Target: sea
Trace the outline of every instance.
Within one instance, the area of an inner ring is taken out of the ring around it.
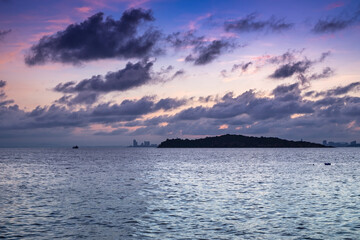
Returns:
[[[79,149],[63,148],[0,148],[0,238],[5,239],[223,239],[360,239],[360,148],[285,149],[183,149],[80,147]],[[332,165],[324,165],[325,161]]]

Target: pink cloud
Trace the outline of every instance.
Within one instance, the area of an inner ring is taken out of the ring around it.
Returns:
[[[199,22],[203,20],[212,16],[211,12],[206,14],[198,17],[194,20],[189,22],[188,27],[189,30],[192,31],[197,30],[198,28],[198,26],[197,26]]]
[[[85,13],[85,14],[90,12],[92,9],[93,8],[85,6],[83,7],[75,8],[77,12],[78,11],[80,13]]]
[[[344,2],[340,1],[338,1],[327,5],[325,8],[327,10],[329,10],[341,7],[345,5]]]
[[[134,8],[139,7],[146,3],[150,1],[151,0],[131,0],[129,5],[130,8]]]
[[[0,69],[3,67],[1,66],[12,61],[18,56],[20,55],[22,51],[30,47],[30,44],[24,42],[20,42],[18,43],[12,44],[12,50],[8,52],[3,53],[0,53]]]

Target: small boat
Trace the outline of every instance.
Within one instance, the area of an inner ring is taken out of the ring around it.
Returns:
[[[331,165],[331,163],[327,162],[325,162],[324,165]]]
[[[78,149],[79,148],[76,144],[76,146],[71,147],[74,149]]]

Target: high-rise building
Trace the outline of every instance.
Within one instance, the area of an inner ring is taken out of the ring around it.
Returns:
[[[134,139],[133,142],[133,147],[137,147],[138,145],[137,141]]]

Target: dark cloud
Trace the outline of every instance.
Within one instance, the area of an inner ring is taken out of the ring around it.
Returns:
[[[331,51],[327,51],[327,52],[322,53],[318,61],[319,62],[323,62],[325,59],[331,55]]]
[[[0,88],[2,88],[6,86],[6,81],[2,80],[0,80]]]
[[[173,119],[180,120],[198,120],[202,118],[219,119],[233,118],[244,114],[250,117],[253,121],[257,121],[271,118],[276,119],[290,116],[291,114],[298,113],[311,113],[313,110],[309,104],[300,100],[300,92],[297,84],[293,85],[287,86],[282,86],[274,90],[275,98],[257,97],[255,91],[248,91],[236,97],[232,96],[232,93],[226,94],[221,101],[217,103],[213,106],[208,108],[200,106],[186,109],[177,114]]]
[[[0,107],[8,105],[14,103],[14,102],[15,101],[6,99],[7,97],[6,93],[4,92],[4,88],[6,85],[6,81],[2,80],[0,80]]]
[[[225,31],[229,32],[229,31],[242,33],[245,32],[252,32],[265,31],[278,32],[286,30],[291,29],[293,25],[294,24],[285,22],[285,19],[279,19],[275,17],[272,17],[266,21],[256,20],[258,14],[252,13],[243,18],[236,20],[227,21],[224,23],[224,27]]]
[[[100,94],[104,94],[115,91],[126,91],[143,85],[169,81],[185,74],[185,70],[179,70],[174,72],[174,66],[168,66],[167,68],[163,68],[158,72],[152,71],[153,62],[145,61],[138,62],[134,64],[129,62],[124,68],[114,72],[109,72],[105,75],[95,75],[88,79],[85,79],[77,83],[72,81],[58,84],[54,89],[54,91],[61,92],[67,94],[77,94],[74,96],[70,95],[66,95],[57,100],[57,103],[70,105],[85,104],[92,104],[96,102]]]
[[[360,10],[358,9],[357,11],[347,15],[343,14],[340,15],[335,17],[328,17],[323,19],[319,19],[317,23],[314,26],[311,31],[314,33],[318,34],[325,33],[331,33],[346,29],[347,28],[353,25],[358,22],[359,22],[360,18]]]
[[[156,109],[162,109],[166,111],[168,110],[175,109],[186,104],[187,104],[188,100],[186,99],[180,99],[168,98],[164,98],[166,99],[161,99],[160,101],[156,103],[155,108]]]
[[[133,121],[138,118],[140,118],[147,114],[156,112],[160,110],[168,111],[179,107],[186,104],[188,100],[180,99],[167,98],[156,101],[154,97],[147,96],[137,100],[125,100],[119,104],[114,104],[106,103],[84,109],[76,110],[72,108],[68,108],[54,104],[50,106],[38,107],[29,112],[19,109],[18,105],[6,106],[4,104],[0,104],[0,132],[3,130],[37,129],[46,128],[63,128],[86,127],[94,123],[110,124],[122,121]]]
[[[285,64],[276,69],[274,73],[269,76],[270,78],[277,79],[281,79],[293,76],[295,74],[302,74],[304,73],[311,67],[312,63],[311,61],[307,60],[302,60],[304,61],[299,61],[292,63]]]
[[[297,96],[300,92],[299,86],[300,87],[298,83],[293,83],[295,84],[283,84],[278,86],[274,89],[273,89],[272,93],[275,97],[282,96],[285,94],[297,92]]]
[[[0,107],[12,104],[15,102],[12,100],[6,100],[2,101],[1,98],[1,92],[0,95]]]
[[[157,102],[155,101],[154,97],[147,96],[137,100],[125,100],[120,104],[114,104],[110,105],[109,103],[99,105],[94,108],[92,112],[92,116],[99,117],[104,118],[102,117],[116,116],[128,121],[136,119],[140,116],[162,110],[166,111],[170,110],[175,109],[186,104],[188,100],[170,98],[162,99]]]
[[[95,92],[87,91],[79,92],[79,93],[73,97],[72,95],[65,95],[63,96],[59,99],[54,102],[61,104],[65,104],[69,106],[82,104],[89,105],[93,104],[98,100],[99,94]]]
[[[139,135],[164,136],[206,135],[230,133],[277,136],[291,139],[298,138],[323,140],[329,137],[354,137],[359,133],[355,130],[360,126],[360,98],[348,96],[351,91],[359,90],[360,82],[357,82],[331,89],[317,100],[308,100],[303,97],[308,93],[302,94],[301,83],[279,85],[267,96],[259,93],[254,90],[250,90],[238,95],[230,92],[221,97],[209,96],[201,99],[205,102],[216,102],[211,106],[195,106],[184,109],[174,115],[170,115],[171,112],[151,118],[146,117],[160,110],[167,111],[188,105],[189,99],[177,99],[167,98],[156,100],[156,98],[147,96],[137,100],[128,99],[119,104],[106,103],[84,109],[68,108],[61,106],[52,105],[48,107],[38,107],[29,112],[22,110],[16,105],[0,106],[0,136],[21,136],[25,132],[47,130],[51,134],[64,128],[72,129],[76,127],[86,128],[92,124],[99,123],[112,127],[114,130],[110,132],[96,132],[95,136],[130,136]],[[135,131],[126,128],[135,127]]]
[[[281,64],[293,62],[296,60],[297,56],[297,55],[302,54],[302,52],[305,50],[303,49],[299,50],[289,50],[281,55],[277,56],[270,57],[270,58],[266,60],[267,63],[274,64]]]
[[[354,82],[342,87],[341,86],[327,91],[326,94],[328,96],[336,96],[346,94],[350,92],[351,91],[356,91],[360,89],[360,82]]]
[[[178,32],[171,34],[166,37],[166,41],[173,47],[176,49],[183,48],[191,48],[191,54],[185,57],[185,62],[194,62],[195,65],[204,65],[210,63],[224,53],[229,52],[236,48],[244,47],[244,45],[237,44],[231,39],[223,39],[208,41],[205,36],[196,36],[194,31],[189,31],[185,32]]]
[[[194,62],[195,65],[205,65],[212,62],[214,60],[218,57],[223,53],[229,51],[230,51],[237,47],[236,44],[230,42],[226,40],[215,40],[210,43],[205,45],[205,44],[200,45],[194,48],[194,55],[192,54],[188,55],[185,59],[185,61],[190,62]]]
[[[360,90],[360,82],[354,82],[344,86],[339,86],[335,88],[327,90],[328,91],[315,92],[317,91],[309,91],[304,94],[304,96],[309,97],[316,97],[314,98],[321,97],[327,97],[328,100],[330,98],[328,97],[333,97],[347,94],[351,92],[355,92]]]
[[[13,30],[9,29],[7,30],[0,30],[0,40],[3,40],[5,36],[11,32]]]
[[[242,71],[242,72],[246,72],[248,68],[249,68],[251,64],[254,64],[251,62],[246,62],[248,63],[234,64],[231,70],[231,72],[233,72],[239,69],[243,70]]]
[[[159,31],[149,28],[140,35],[138,29],[143,23],[153,21],[154,19],[151,10],[135,9],[131,9],[124,12],[120,20],[115,20],[110,17],[104,18],[103,13],[98,13],[90,17],[82,23],[69,25],[64,31],[60,31],[53,35],[43,37],[36,45],[32,46],[29,53],[25,58],[26,65],[36,65],[43,64],[47,62],[56,62],[76,64],[83,62],[94,60],[112,58],[128,59],[131,58],[143,58],[155,54],[158,50],[154,48],[161,36]]]
[[[289,51],[282,55],[273,57],[268,59],[267,62],[274,64],[278,64],[283,63],[268,77],[275,79],[282,79],[294,76],[296,76],[302,84],[308,83],[312,80],[318,80],[316,79],[326,78],[330,77],[334,75],[334,70],[329,67],[323,69],[322,73],[316,73],[309,75],[310,68],[316,64],[324,62],[327,57],[332,53],[330,51],[322,53],[318,59],[314,60],[308,60],[306,57],[302,60],[296,60],[294,52],[289,52]]]
[[[124,68],[116,72],[108,72],[105,76],[97,75],[93,76],[89,79],[83,80],[76,84],[72,82],[61,83],[54,88],[55,91],[67,93],[87,91],[100,92],[125,91],[148,83],[151,81],[155,81],[157,80],[152,78],[150,70],[153,65],[153,62],[138,62],[134,64],[129,62]]]
[[[335,18],[331,19],[329,19],[319,20],[315,25],[312,30],[315,33],[332,33],[337,31],[342,30],[348,27],[353,24],[353,21],[351,20],[346,20]]]
[[[351,128],[360,126],[360,98],[347,96],[339,98],[337,97],[328,97],[315,101],[310,101],[303,98],[301,94],[302,90],[299,83],[287,85],[281,85],[272,90],[272,97],[266,97],[259,95],[254,91],[248,91],[236,97],[231,93],[226,94],[220,101],[211,107],[196,106],[181,111],[176,115],[161,119],[162,122],[168,122],[164,125],[154,124],[144,125],[133,133],[134,135],[139,134],[146,134],[176,137],[190,135],[216,135],[228,133],[232,133],[258,135],[279,136],[290,139],[298,138],[323,140],[332,137],[356,137],[357,133]]]
[[[199,96],[198,101],[201,102],[205,103],[218,101],[218,96],[215,96],[209,95],[205,97],[200,97]]]
[[[182,69],[177,71],[172,75],[171,79],[174,79],[185,74],[185,71]]]
[[[205,41],[205,36],[197,36],[195,35],[195,31],[189,31],[185,32],[176,32],[169,35],[164,39],[173,47],[176,48],[181,48],[191,46],[195,47],[196,46],[202,45]]]
[[[227,70],[223,69],[224,70],[221,70],[220,74],[223,78],[227,78],[228,76]]]
[[[334,70],[329,67],[325,67],[327,68],[324,68],[322,72],[318,74],[312,74],[309,78],[309,80],[316,80],[326,78],[328,78],[334,75]]]

